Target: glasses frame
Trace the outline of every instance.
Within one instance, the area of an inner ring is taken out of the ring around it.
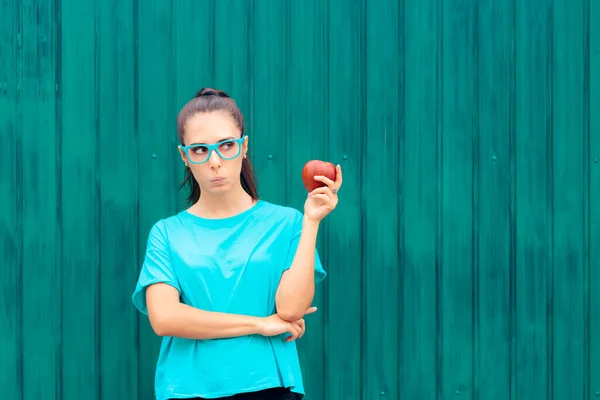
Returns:
[[[236,158],[240,156],[243,143],[247,135],[245,133],[241,138],[237,139],[228,139],[218,142],[214,144],[193,144],[186,146],[179,146],[184,152],[189,162],[193,164],[203,164],[207,162],[210,158],[212,156],[212,152],[215,151],[220,158],[224,160],[231,160]],[[228,142],[234,142],[238,143],[238,152],[235,156],[231,157],[223,157],[218,149],[220,145]],[[195,147],[199,147],[200,146],[208,148],[208,153],[206,159],[200,162],[193,162],[189,154],[189,150]]]

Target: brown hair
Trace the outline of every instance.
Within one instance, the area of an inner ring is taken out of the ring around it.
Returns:
[[[245,124],[243,116],[235,101],[226,93],[220,90],[208,88],[202,88],[182,109],[179,113],[177,119],[177,125],[179,141],[184,147],[184,132],[186,123],[190,118],[198,113],[217,111],[224,111],[229,113],[236,123],[241,132],[242,137],[245,131]],[[244,158],[242,162],[242,167],[240,175],[241,184],[243,188],[254,200],[258,200],[258,194],[255,175],[251,164],[248,158]],[[198,201],[200,194],[200,188],[197,182],[192,175],[190,168],[186,167],[185,177],[181,185],[181,188],[188,184],[190,191],[189,195],[186,200],[188,204],[193,204]]]

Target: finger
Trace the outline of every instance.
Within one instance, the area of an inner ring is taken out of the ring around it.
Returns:
[[[336,186],[334,181],[324,176],[318,175],[314,177],[314,180],[322,182],[328,186],[328,187],[332,188]]]
[[[288,331],[291,335],[285,340],[290,341],[296,340],[298,336],[300,333],[300,329],[297,325],[292,323],[290,326]]]
[[[311,195],[318,194],[324,194],[328,196],[328,197],[332,199],[334,198],[334,194],[331,189],[332,188],[326,187],[321,187],[314,189],[311,193]]]
[[[341,165],[340,167],[339,163],[336,167],[336,187],[338,191],[341,188],[343,181]]]
[[[298,339],[302,338],[305,332],[305,322],[303,318],[299,324],[301,330],[299,335],[298,338]]]
[[[331,201],[331,197],[325,194],[311,194],[311,197],[322,200],[323,202],[328,203]]]
[[[313,313],[317,311],[317,307],[313,306],[309,307],[305,313],[306,314],[304,315],[309,314]]]

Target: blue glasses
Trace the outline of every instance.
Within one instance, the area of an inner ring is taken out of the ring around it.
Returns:
[[[186,146],[180,146],[185,153],[189,162],[195,164],[202,164],[208,161],[213,151],[215,151],[220,158],[224,160],[229,160],[237,158],[241,152],[242,144],[246,135],[244,135],[238,139],[227,139],[214,144],[193,144]]]

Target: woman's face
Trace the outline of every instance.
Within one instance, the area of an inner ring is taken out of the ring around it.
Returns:
[[[189,149],[189,159],[182,149],[180,149],[182,160],[187,163],[202,192],[207,192],[216,194],[227,191],[233,187],[240,184],[240,175],[243,158],[247,151],[247,137],[242,143],[228,142],[219,145],[218,149],[222,156],[202,145],[212,145],[228,139],[240,139],[241,133],[234,119],[227,112],[215,111],[207,113],[197,113],[186,122],[184,134],[184,142],[185,146],[194,145],[199,145]],[[207,161],[199,164],[193,162]]]

